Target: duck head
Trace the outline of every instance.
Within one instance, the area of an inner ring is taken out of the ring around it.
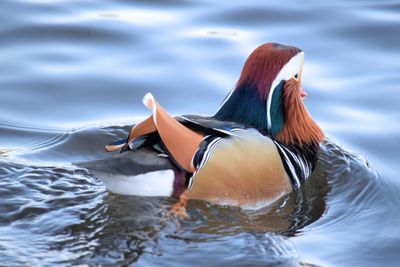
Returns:
[[[214,117],[221,120],[234,121],[246,124],[255,128],[271,136],[281,142],[288,145],[293,144],[303,145],[304,144],[317,144],[324,139],[324,135],[322,131],[309,114],[302,100],[306,95],[301,86],[301,77],[304,59],[304,53],[299,48],[272,43],[266,43],[255,49],[246,61],[243,67],[240,78],[235,87],[226,98]]]

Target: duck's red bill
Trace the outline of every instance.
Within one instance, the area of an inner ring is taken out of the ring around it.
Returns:
[[[301,86],[300,89],[300,94],[302,98],[304,98],[308,96],[308,93],[304,91],[304,90]]]

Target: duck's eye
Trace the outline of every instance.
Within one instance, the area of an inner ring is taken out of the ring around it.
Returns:
[[[299,75],[296,73],[294,76],[295,79],[298,79]]]

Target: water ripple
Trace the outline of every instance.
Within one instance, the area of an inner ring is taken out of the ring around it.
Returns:
[[[0,228],[0,265],[26,266],[81,265],[198,266],[210,265],[255,266],[357,266],[398,266],[399,229],[397,225],[400,181],[398,174],[398,106],[400,94],[395,92],[399,83],[399,3],[391,0],[370,2],[365,0],[295,3],[289,0],[274,2],[251,0],[245,2],[161,0],[151,1],[87,1],[1,0],[0,15],[3,19],[0,29]],[[231,207],[216,206],[200,201],[190,201],[188,209],[190,220],[167,219],[166,214],[175,199],[126,197],[110,195],[99,181],[84,170],[72,167],[71,162],[108,157],[103,148],[105,144],[125,136],[131,124],[149,114],[139,101],[146,92],[152,91],[171,114],[213,114],[239,77],[242,65],[249,53],[257,46],[267,40],[300,46],[306,53],[303,82],[309,94],[306,105],[331,139],[323,144],[319,162],[313,175],[300,190],[261,210],[247,211]],[[349,147],[362,154],[348,152]]]

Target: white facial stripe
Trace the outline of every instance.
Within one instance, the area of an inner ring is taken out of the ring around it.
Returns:
[[[285,81],[288,80],[293,77],[297,72],[300,76],[301,69],[304,61],[304,52],[299,52],[286,63],[272,83],[269,93],[267,101],[267,110],[268,128],[271,129],[271,123],[270,110],[272,97],[274,90],[279,83],[283,80]]]

